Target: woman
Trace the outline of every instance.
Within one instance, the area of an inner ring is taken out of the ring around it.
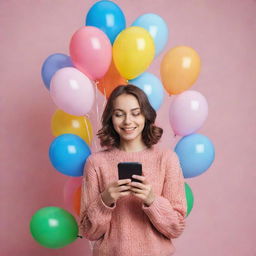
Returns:
[[[163,130],[155,125],[156,113],[151,106],[145,93],[138,87],[131,85],[117,87],[110,95],[102,116],[102,127],[97,133],[102,147],[106,147],[106,149],[90,155],[87,159],[85,167],[82,189],[79,234],[92,241],[96,241],[93,248],[93,256],[165,256],[173,255],[175,250],[171,240],[180,236],[184,229],[187,208],[184,186],[184,179],[176,153],[170,150],[163,150],[156,146],[162,135]],[[133,182],[129,179],[118,180],[118,162],[140,162],[142,166],[142,176],[133,177],[141,182]]]

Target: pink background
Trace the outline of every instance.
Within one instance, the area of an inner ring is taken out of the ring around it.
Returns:
[[[207,98],[209,105],[209,115],[203,127],[198,132],[209,137],[215,145],[216,157],[214,164],[204,174],[186,181],[193,190],[195,201],[194,207],[187,220],[187,227],[181,237],[173,241],[177,249],[176,256],[198,255],[196,256],[214,255],[227,256],[256,255],[255,236],[256,221],[255,216],[255,140],[256,120],[255,116],[256,104],[255,96],[256,92],[256,49],[256,0],[226,0],[221,1],[207,0],[193,0],[189,1],[171,0],[129,0],[122,1],[115,1],[125,13],[128,27],[140,14],[152,12],[162,16],[169,26],[170,38],[166,50],[179,45],[191,46],[198,52],[202,60],[201,72],[197,81],[191,89],[198,90]],[[68,53],[69,40],[74,32],[83,25],[86,13],[95,1],[69,0],[0,0],[1,86],[1,142],[1,228],[1,256],[25,256],[29,255],[46,256],[90,255],[87,240],[78,240],[62,249],[55,250],[45,248],[36,243],[30,235],[29,224],[31,216],[40,208],[48,206],[65,207],[63,200],[63,187],[68,178],[58,172],[52,167],[48,157],[48,150],[53,138],[50,128],[51,117],[56,108],[41,80],[40,72],[42,63],[51,53]],[[157,123],[164,128],[164,134],[160,146],[173,148],[180,138],[174,138],[167,117],[170,98],[166,95],[164,103],[158,112]],[[99,111],[97,116],[96,105],[89,114],[96,132],[98,127],[103,98],[98,91],[97,100]],[[159,76],[159,68],[163,53],[151,65],[149,71]],[[97,137],[91,151],[99,149]]]

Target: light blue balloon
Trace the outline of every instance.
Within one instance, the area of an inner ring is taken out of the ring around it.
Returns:
[[[55,169],[65,175],[75,177],[83,176],[84,167],[86,160],[91,153],[90,149],[86,142],[80,137],[74,134],[62,134],[54,139],[50,146],[49,151],[49,157],[52,164]]]
[[[154,75],[148,72],[145,72],[139,76],[135,79],[129,80],[129,84],[130,83],[138,87],[145,92],[148,97],[150,103],[153,108],[154,108],[156,112],[160,107],[163,102],[164,98],[164,89],[162,84],[160,80]]]
[[[47,89],[50,89],[50,84],[52,77],[55,73],[58,70],[65,67],[73,67],[73,65],[70,57],[64,54],[57,53],[49,56],[44,62],[41,69],[41,75],[44,83]]]
[[[214,146],[210,139],[204,135],[198,134],[190,134],[192,135],[185,136],[178,142],[175,148],[175,152],[176,152],[179,158],[183,173],[185,178],[191,178],[199,175],[206,171],[210,167],[214,160],[215,156],[215,151]]]
[[[118,5],[111,1],[107,1],[103,0],[105,1],[99,1],[94,4],[90,9],[87,14],[86,19],[86,23],[85,21],[86,26],[92,26],[96,27],[100,29],[107,35],[113,45],[115,39],[120,32],[126,27],[126,22],[125,17],[122,11]]]
[[[148,13],[143,15],[139,17],[133,22],[132,26],[137,26],[145,28],[150,34],[152,37],[154,41],[155,47],[155,57],[158,56],[163,49],[167,43],[169,35],[167,23],[163,20],[163,18],[158,15],[152,13]]]

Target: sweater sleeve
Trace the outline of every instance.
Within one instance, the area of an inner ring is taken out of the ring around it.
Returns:
[[[85,164],[84,173],[81,190],[81,200],[79,224],[79,235],[84,237],[92,241],[97,240],[104,235],[111,221],[112,213],[116,206],[116,204],[112,207],[107,206],[103,201],[101,196],[97,174],[93,164],[90,160],[90,157],[88,157]]]
[[[176,153],[172,151],[167,151],[166,167],[166,171],[164,184],[161,196],[156,195],[154,202],[149,206],[142,204],[142,208],[149,218],[152,223],[158,231],[168,238],[171,239],[179,237],[183,231],[185,227],[185,219],[187,208],[184,179],[182,171],[180,165],[179,159]]]

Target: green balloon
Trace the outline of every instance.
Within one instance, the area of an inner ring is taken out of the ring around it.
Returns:
[[[32,217],[30,223],[30,231],[34,239],[40,244],[45,247],[50,248],[61,248],[73,242],[77,239],[78,231],[78,226],[74,216],[65,210],[61,208],[57,207],[45,207],[37,211]]]
[[[189,215],[193,207],[194,201],[193,193],[191,189],[187,183],[185,183],[185,189],[187,204],[187,211],[186,218]]]

